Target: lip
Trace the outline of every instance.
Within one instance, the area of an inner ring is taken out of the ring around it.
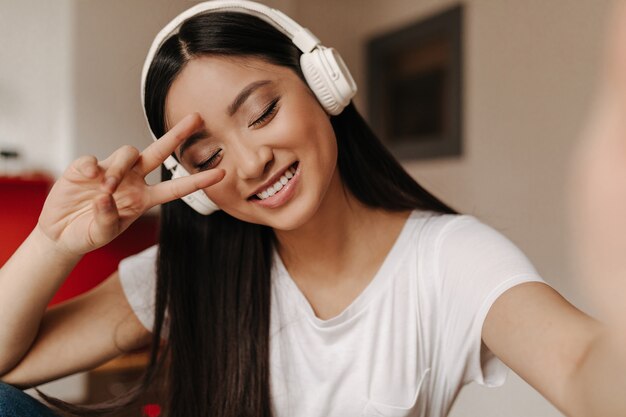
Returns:
[[[280,177],[286,172],[288,168],[295,164],[295,163],[299,161],[295,161],[290,164],[286,166],[281,170],[278,170],[276,174],[273,176],[267,181],[262,185],[257,188],[248,198],[249,200],[254,198],[256,194],[260,193],[265,190],[270,186],[274,184],[279,181]]]
[[[285,204],[293,197],[296,192],[296,187],[298,186],[301,169],[300,163],[298,164],[294,176],[290,179],[288,183],[283,186],[276,194],[263,200],[257,199],[251,199],[250,202],[257,205],[267,208],[273,209],[281,206]]]

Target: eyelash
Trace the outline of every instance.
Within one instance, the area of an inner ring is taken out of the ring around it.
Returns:
[[[275,98],[269,105],[263,114],[256,120],[247,127],[257,127],[263,123],[276,112],[278,108],[277,104],[280,98]],[[222,151],[221,149],[206,160],[196,165],[196,169],[200,171],[212,168],[214,162]]]
[[[279,100],[278,98],[275,98],[269,105],[265,112],[255,121],[248,126],[251,127],[256,127],[262,123],[272,115],[274,114],[277,109],[277,104]]]
[[[219,151],[214,154],[208,159],[196,165],[196,170],[201,171],[212,168],[213,164],[213,160],[214,162],[222,151],[221,148]]]

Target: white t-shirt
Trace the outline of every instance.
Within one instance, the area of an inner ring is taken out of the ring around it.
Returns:
[[[417,210],[412,213],[376,275],[359,296],[340,314],[328,320],[320,320],[289,274],[276,251],[272,273],[272,298],[270,348],[271,384],[272,399],[277,417],[345,417],[349,416],[404,417],[438,417],[446,415],[462,386],[473,381],[493,388],[504,383],[508,368],[481,343],[482,326],[490,306],[507,289],[524,282],[543,281],[527,258],[509,239],[470,215],[449,215]],[[152,330],[156,247],[121,261],[119,269],[122,285],[132,307],[140,320],[148,329]]]

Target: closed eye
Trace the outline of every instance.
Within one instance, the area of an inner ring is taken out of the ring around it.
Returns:
[[[280,98],[276,98],[270,103],[264,113],[256,120],[247,127],[257,127],[263,123],[271,116],[276,112],[277,108],[277,104]]]
[[[256,120],[247,127],[257,127],[261,125],[274,115],[278,109],[279,98],[276,98],[270,103],[262,115]],[[195,168],[199,171],[201,171],[215,167],[221,156],[222,149],[220,149],[206,160],[195,165]]]
[[[222,149],[219,149],[219,150],[206,160],[195,165],[195,168],[199,171],[203,171],[207,169],[213,168],[218,160],[220,155],[221,155]]]

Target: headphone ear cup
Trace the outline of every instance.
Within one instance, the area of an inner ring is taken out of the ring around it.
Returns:
[[[206,195],[203,190],[198,190],[180,198],[184,201],[184,202],[197,212],[204,215],[212,214],[212,212],[220,210],[218,206],[211,200]],[[190,175],[183,166],[178,163],[173,167],[169,169],[172,175],[172,179],[182,178]]]
[[[347,67],[338,53],[333,48],[319,47],[310,52],[301,54],[300,61],[303,74],[309,86],[326,112],[332,115],[337,115],[341,113],[356,93],[357,89],[356,85]]]
[[[339,114],[343,108],[338,108],[340,107],[334,98],[325,79],[324,80],[323,69],[319,69],[316,58],[314,56],[317,51],[315,50],[311,52],[302,54],[300,59],[302,71],[309,86],[327,113],[334,115]]]

